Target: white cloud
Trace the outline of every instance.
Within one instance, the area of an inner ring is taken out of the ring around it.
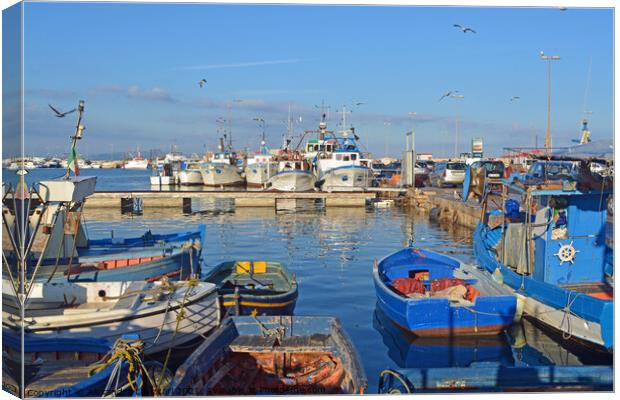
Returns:
[[[238,68],[259,66],[270,65],[287,64],[291,64],[298,63],[305,60],[299,59],[283,59],[281,60],[276,60],[256,61],[235,63],[223,64],[213,64],[197,66],[191,66],[183,67],[180,69],[189,70],[208,70],[215,69],[234,68]]]

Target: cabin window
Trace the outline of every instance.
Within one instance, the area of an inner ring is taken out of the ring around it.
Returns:
[[[355,160],[357,159],[357,155],[355,154],[351,154],[351,160]]]
[[[350,155],[346,154],[348,155],[344,155],[343,157],[343,161],[350,161]]]
[[[552,240],[568,239],[568,201],[566,197],[557,196],[551,198],[548,203],[548,204],[552,211],[551,236]]]
[[[326,147],[327,151],[332,152],[333,150],[333,149],[332,145],[327,145]]]
[[[342,159],[342,155],[340,154],[336,154],[336,159],[337,161],[341,161]]]

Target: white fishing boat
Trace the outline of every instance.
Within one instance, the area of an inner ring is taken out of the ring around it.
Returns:
[[[203,181],[202,170],[206,167],[206,163],[202,161],[198,160],[188,161],[186,168],[178,172],[178,179],[180,185],[203,185]]]
[[[255,154],[250,158],[247,159],[247,164],[244,169],[246,183],[248,187],[265,187],[270,179],[277,171],[277,167],[278,163],[274,161],[273,157],[268,151],[264,137],[261,142],[261,150]]]
[[[323,191],[342,191],[363,190],[372,185],[373,173],[367,160],[359,149],[357,142],[358,138],[353,127],[346,129],[346,109],[342,110],[343,118],[341,136],[334,136],[334,142],[333,151],[329,152],[320,150],[314,160],[316,168],[317,181]]]
[[[131,159],[126,161],[123,165],[123,168],[128,169],[143,170],[148,169],[149,165],[149,161],[140,154],[139,147],[137,150],[137,155],[133,156],[130,152]]]
[[[143,281],[59,283],[33,283],[25,312],[25,317],[22,322],[12,284],[9,280],[3,279],[3,302],[2,317],[3,329],[19,331],[23,324],[27,337],[46,339],[97,338],[107,340],[111,343],[126,334],[137,334],[145,344],[144,353],[148,355],[167,350],[171,347],[181,346],[200,337],[219,325],[220,315],[216,286],[212,283],[193,281],[171,282],[165,281],[147,282]]]
[[[235,154],[225,149],[223,139],[220,139],[220,151],[213,154],[209,162],[205,164],[201,171],[203,184],[207,186],[239,186],[244,184],[244,181],[237,167]]]
[[[310,166],[306,160],[298,153],[289,152],[287,156],[282,157],[278,163],[278,172],[270,178],[267,185],[269,189],[279,191],[309,191],[315,189],[315,185],[316,179],[310,170]]]

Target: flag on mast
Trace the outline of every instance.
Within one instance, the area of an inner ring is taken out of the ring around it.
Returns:
[[[78,158],[75,146],[73,146],[71,150],[71,152],[67,161],[67,167],[72,171],[73,171],[76,176],[79,176],[80,171],[79,169],[78,162]]]

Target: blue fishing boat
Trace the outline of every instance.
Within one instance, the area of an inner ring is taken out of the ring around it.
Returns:
[[[81,247],[76,247],[80,255],[88,256],[127,250],[139,247],[148,247],[165,244],[177,243],[181,243],[193,240],[200,239],[204,236],[205,225],[200,225],[199,230],[197,231],[178,232],[167,234],[153,234],[150,229],[140,236],[127,238],[114,238],[114,237],[99,239],[88,239],[87,244]]]
[[[132,393],[127,380],[129,365],[126,358],[112,358],[115,346],[123,346],[126,354],[132,353],[136,357],[132,360],[136,369],[130,373],[135,379],[142,372],[139,361],[141,342],[128,337],[112,345],[108,341],[99,338],[57,339],[51,340],[26,336],[23,346],[24,352],[22,359],[22,343],[19,336],[3,330],[3,366],[2,370],[3,382],[3,389],[16,396],[22,396],[21,390],[26,397],[52,397],[56,398],[97,397],[116,395],[128,395]],[[24,368],[24,377],[25,387],[20,387],[22,363]],[[138,382],[134,382],[135,389],[142,385]]]
[[[563,391],[579,390],[594,391],[613,391],[613,366],[537,366],[517,367],[505,366],[495,363],[484,363],[467,368],[426,368],[392,369],[385,370],[380,373],[378,394],[424,393],[502,392]]]
[[[298,286],[295,278],[283,264],[271,261],[230,261],[219,264],[206,274],[203,280],[216,284],[220,298],[220,302],[224,313],[231,315],[292,315],[294,310],[298,295]]]
[[[171,281],[186,280],[200,273],[201,250],[198,241],[188,243],[184,246],[170,246],[159,248],[134,249],[112,255],[105,254],[99,256],[83,257],[73,264],[43,265],[38,268],[33,268],[31,272],[36,281],[54,283],[67,282],[103,282],[126,281],[155,281],[165,277]]]
[[[356,350],[337,319],[328,317],[270,316],[256,317],[243,316],[227,318],[218,329],[211,334],[178,369],[165,394],[173,396],[235,395],[306,394],[363,394],[367,381]]]
[[[493,210],[485,213],[482,221],[474,232],[474,252],[481,266],[506,288],[514,292],[523,303],[524,315],[539,324],[560,333],[564,339],[599,350],[613,351],[613,289],[609,283],[609,277],[613,275],[610,254],[605,242],[607,197],[612,193],[610,183],[592,176],[587,163],[581,162],[574,174],[576,179],[566,179],[560,183],[544,180],[531,185],[510,178],[503,181],[502,210]]]
[[[402,329],[388,318],[380,308],[376,306],[373,321],[373,326],[381,335],[389,356],[398,368],[433,368],[466,367],[483,362],[498,362],[502,365],[512,366],[515,362],[510,344],[504,335],[465,336],[466,337],[418,337]]]
[[[477,268],[450,257],[435,252],[408,247],[386,257],[374,266],[373,275],[378,304],[387,317],[402,328],[418,336],[444,336],[498,334],[513,323],[517,308],[516,297]]]

